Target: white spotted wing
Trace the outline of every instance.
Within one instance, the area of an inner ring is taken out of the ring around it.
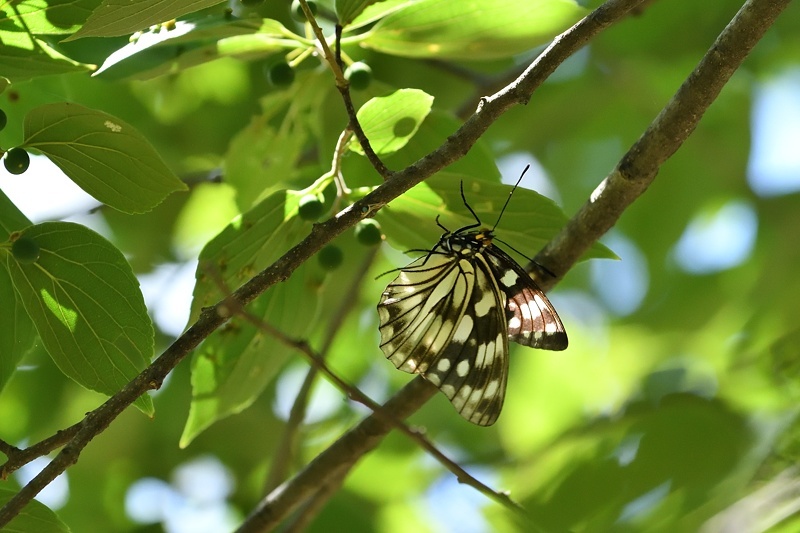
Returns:
[[[567,347],[567,338],[562,324],[550,302],[526,272],[510,257],[492,244],[490,230],[466,231],[462,230],[444,235],[432,252],[404,267],[383,293],[378,308],[380,320],[381,348],[388,359],[400,370],[420,374],[440,389],[464,418],[476,424],[486,426],[493,424],[499,415],[504,401],[508,370],[508,340],[542,349],[561,350]]]

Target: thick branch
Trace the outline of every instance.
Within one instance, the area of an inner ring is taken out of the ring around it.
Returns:
[[[394,426],[389,421],[373,413],[344,435],[308,464],[292,479],[278,488],[264,500],[260,504],[238,529],[236,533],[252,533],[270,531],[284,518],[317,492],[321,486],[344,474],[363,456],[369,451],[375,448]],[[439,390],[421,377],[417,377],[385,404],[384,409],[401,420],[411,415],[429,400]]]
[[[536,262],[544,265],[562,277],[592,245],[615,224],[622,214],[653,182],[662,164],[673,155],[694,130],[705,112],[756,44],[791,0],[748,0],[719,36],[715,42],[673,97],[638,140],[623,157],[613,171],[597,187],[588,201],[553,240],[535,257]],[[552,279],[543,283],[547,288],[558,280]]]

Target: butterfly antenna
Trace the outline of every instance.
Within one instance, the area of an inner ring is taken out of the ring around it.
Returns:
[[[522,172],[520,176],[512,189],[509,194],[494,226],[492,228],[492,232],[496,228],[500,221],[504,212],[507,207],[514,192],[519,185],[528,169],[531,167],[529,163]],[[462,191],[462,198],[463,196],[463,189]]]
[[[460,192],[463,203],[469,211],[473,216],[477,223],[477,224],[468,227],[473,227],[480,226],[481,222],[479,218],[473,209],[468,203],[465,197],[463,185],[463,179],[460,183]]]

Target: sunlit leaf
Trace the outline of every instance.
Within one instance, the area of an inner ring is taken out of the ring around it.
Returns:
[[[145,79],[182,70],[223,57],[252,58],[268,56],[280,50],[301,46],[293,33],[286,29],[279,21],[267,20],[230,18],[221,13],[217,14],[201,13],[179,21],[167,28],[154,28],[139,34],[127,44],[109,55],[94,75],[108,79],[134,78]]]
[[[48,34],[55,35],[73,33],[89,16],[92,11],[100,4],[100,0],[28,0],[15,3],[13,7],[5,6],[0,15],[0,31],[17,31],[22,27],[33,34],[42,35]]]
[[[42,40],[23,32],[2,32],[2,46],[0,46],[0,65],[2,65],[2,76],[15,83],[31,79],[36,77],[88,70],[90,66],[82,64],[67,57],[56,51]]]
[[[378,22],[361,44],[384,53],[402,56],[474,60],[485,60],[512,56],[545,43],[577,21],[585,14],[585,10],[570,0],[536,0],[525,2],[511,0],[467,2],[460,0],[421,0],[391,13]]]
[[[153,355],[154,332],[136,279],[121,252],[98,234],[81,225],[64,222],[48,222],[25,228],[20,235],[34,240],[40,246],[40,257],[33,263],[20,263],[7,253],[5,261],[13,284],[47,351],[63,373],[88,389],[111,395],[118,391],[145,368]],[[152,401],[146,395],[137,399],[137,407],[152,415]]]
[[[336,0],[335,5],[335,9],[339,20],[339,24],[346,27],[351,22],[369,6],[382,1],[383,0]]]
[[[137,0],[133,2],[122,0],[104,0],[101,5],[97,7],[80,30],[67,39],[69,40],[92,36],[101,37],[110,37],[130,34],[156,24],[162,23],[186,14],[220,3],[220,0],[171,0],[167,2],[160,0]]]
[[[388,96],[372,98],[359,109],[357,117],[367,137],[374,152],[380,155],[394,152],[402,148],[414,135],[431,109],[433,101],[433,97],[418,89],[401,89]],[[355,137],[351,143],[351,149],[363,155],[363,150]]]
[[[144,136],[129,124],[109,114],[70,103],[58,103],[39,106],[26,115],[24,126],[25,137],[24,146],[38,150],[46,155],[83,189],[100,201],[123,212],[138,213],[150,210],[172,192],[187,189],[184,185],[165,164]]]

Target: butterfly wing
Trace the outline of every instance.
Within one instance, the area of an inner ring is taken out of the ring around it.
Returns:
[[[433,365],[444,348],[452,339],[460,323],[474,286],[474,270],[467,264],[467,269],[461,268],[459,261],[441,253],[432,253],[413,262],[402,270],[395,280],[390,283],[383,293],[378,308],[380,321],[381,349],[389,360],[399,369],[407,372],[424,374]]]
[[[495,422],[503,406],[508,370],[508,337],[505,313],[505,298],[486,259],[480,254],[459,257],[451,254],[440,253],[419,259],[403,269],[398,277],[385,289],[378,307],[381,324],[381,348],[396,367],[407,372],[420,373],[443,392],[462,416],[475,424],[487,426]]]
[[[527,272],[505,252],[493,245],[489,245],[485,254],[501,289],[505,293],[507,300],[508,334],[511,341],[534,348],[559,351],[568,348],[568,339],[565,329],[555,309],[546,296]]]

